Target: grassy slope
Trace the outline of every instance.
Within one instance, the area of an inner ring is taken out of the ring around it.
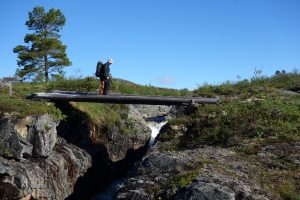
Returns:
[[[171,124],[181,124],[188,127],[187,134],[182,136],[173,142],[172,147],[165,147],[174,150],[192,148],[202,144],[219,145],[233,149],[243,155],[256,159],[257,154],[264,146],[269,144],[288,143],[300,141],[300,97],[283,94],[280,90],[299,90],[300,86],[300,74],[297,72],[287,74],[283,74],[271,77],[267,77],[257,78],[250,81],[246,80],[240,81],[236,83],[227,82],[217,86],[209,85],[205,85],[192,92],[192,95],[211,96],[221,96],[222,102],[217,105],[210,105],[200,106],[198,112],[191,115],[172,120]],[[24,95],[35,92],[49,91],[55,89],[64,90],[87,91],[97,91],[99,85],[96,79],[89,77],[82,79],[55,81],[47,84],[39,83],[32,83],[14,84],[14,96],[9,98],[7,88],[0,89],[0,116],[5,112],[11,113],[12,112],[19,116],[34,115],[45,113],[51,113],[59,119],[63,118],[62,113],[56,109],[52,103],[42,102],[34,102],[24,99]],[[295,178],[297,174],[300,176],[300,168],[290,163],[283,163],[286,167],[282,170],[276,168],[276,170],[260,169],[261,179],[261,183],[263,187],[274,192],[279,198],[286,199],[300,199],[299,188]],[[112,124],[119,123],[121,118],[127,117],[127,108],[119,105],[84,103],[77,103],[72,105],[82,111],[87,113],[91,120],[97,123],[102,123],[108,127]],[[191,95],[191,93],[185,90],[179,90],[157,88],[150,86],[143,86],[134,84],[120,80],[115,80],[112,88],[114,93],[152,95]],[[173,139],[172,133],[162,136],[167,140]],[[277,162],[283,162],[275,160]]]
[[[227,82],[218,86],[206,85],[194,91],[195,94],[200,94],[206,96],[212,96],[216,95],[220,96],[222,100],[220,104],[199,106],[198,111],[188,116],[183,116],[170,122],[172,125],[188,127],[185,135],[178,137],[172,132],[162,135],[162,140],[167,141],[173,141],[167,143],[166,150],[170,150],[175,151],[192,148],[196,148],[204,144],[209,145],[215,145],[232,149],[249,161],[249,163],[258,162],[257,167],[252,171],[259,176],[254,176],[264,189],[272,193],[279,199],[287,199],[300,200],[300,167],[293,162],[289,156],[298,152],[293,144],[300,141],[300,95],[293,95],[282,91],[300,91],[300,74],[296,72],[288,74],[282,74],[271,77],[267,77],[257,78],[250,81],[245,80],[235,83]],[[276,156],[267,161],[260,157],[259,153],[264,152],[264,147],[275,145],[275,151],[278,151],[280,156]],[[269,164],[261,164],[265,162]]]
[[[189,94],[191,93],[187,90],[177,90],[173,89],[161,88],[150,86],[143,86],[119,79],[113,79],[112,85],[112,89],[111,87],[113,93],[129,94],[144,95],[149,95],[172,96],[184,96]],[[50,82],[47,87],[48,90],[60,89],[60,90],[83,91],[93,92],[97,92],[100,84],[98,80],[97,80],[93,77],[87,77],[83,79],[62,80],[60,81]]]
[[[0,88],[0,117],[5,113],[10,113],[20,117],[24,117],[30,115],[38,115],[47,113],[51,114],[58,120],[65,118],[60,111],[55,107],[53,103],[45,102],[38,102],[30,101],[25,99],[25,95],[31,93],[44,91],[46,87],[45,88],[45,84],[37,83],[15,83],[13,86],[13,95],[11,98],[8,94],[8,87]]]
[[[41,102],[33,102],[25,99],[25,95],[28,94],[38,92],[47,92],[53,90],[82,91],[97,92],[99,87],[99,81],[92,77],[88,77],[81,79],[72,79],[48,82],[48,84],[44,83],[15,83],[13,87],[13,97],[8,97],[8,88],[0,88],[0,116],[4,113],[13,113],[18,116],[23,117],[29,115],[35,115],[49,113],[53,115],[58,119],[63,119],[64,116],[55,107],[53,103]],[[106,104],[82,103],[73,104],[76,108],[87,113],[92,121],[99,123],[100,122],[109,126],[113,123],[117,122],[120,118],[125,117],[125,115],[122,116],[118,113],[126,113],[126,108],[122,106]],[[113,93],[131,94],[148,95],[158,95],[169,96],[188,95],[190,92],[186,90],[180,90],[160,88],[149,86],[144,86],[131,83],[127,81],[123,81],[119,79],[113,79],[112,90]]]
[[[22,117],[30,115],[38,115],[46,113],[49,113],[59,120],[63,120],[66,116],[57,109],[53,103],[36,101],[35,102],[24,99],[26,94],[55,90],[76,91],[97,92],[99,85],[99,81],[92,77],[89,77],[81,79],[73,79],[48,82],[48,84],[42,83],[24,83],[14,84],[13,92],[13,97],[8,97],[8,88],[4,88],[0,89],[0,119],[3,113],[12,113],[17,116]],[[129,136],[136,132],[130,128],[132,123],[131,119],[128,119],[128,107],[124,105],[112,104],[105,104],[81,102],[72,102],[71,106],[75,109],[85,113],[89,119],[89,121],[101,130],[111,130],[114,126],[118,126],[121,132]],[[179,91],[172,89],[157,88],[149,86],[143,86],[121,80],[113,80],[112,89],[113,93],[131,94],[150,95],[170,95],[174,96],[179,95],[187,95],[190,91],[184,90]],[[93,139],[96,141],[103,141],[103,135],[99,134],[95,134]]]

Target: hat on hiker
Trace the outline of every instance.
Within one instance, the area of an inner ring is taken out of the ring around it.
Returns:
[[[113,61],[110,57],[110,60],[109,58],[107,62],[111,64],[113,63]]]

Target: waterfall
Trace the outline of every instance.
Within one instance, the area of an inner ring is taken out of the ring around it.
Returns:
[[[157,135],[158,135],[161,129],[167,122],[163,116],[163,118],[159,117],[161,118],[156,118],[146,121],[146,125],[151,129],[151,138],[149,142],[148,147],[151,147],[153,144]],[[92,200],[111,200],[114,188],[124,180],[124,178],[121,178],[114,181],[108,186],[107,186],[103,192],[90,199]]]
[[[152,146],[154,142],[156,137],[159,133],[161,129],[167,122],[168,121],[162,121],[158,122],[154,121],[147,121],[147,126],[151,129],[152,133],[151,134],[151,138],[149,142],[149,146]]]

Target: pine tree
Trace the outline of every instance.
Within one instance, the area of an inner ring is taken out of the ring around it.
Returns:
[[[28,46],[19,45],[14,48],[13,52],[18,54],[18,61],[17,59],[18,68],[16,71],[16,75],[24,79],[31,79],[37,81],[44,81],[48,82],[50,75],[63,74],[63,68],[71,65],[71,63],[67,56],[66,51],[67,46],[62,44],[60,37],[59,32],[65,24],[66,18],[59,9],[51,9],[47,12],[45,12],[44,8],[37,6],[29,13],[29,18],[25,25],[26,25],[31,32],[25,36],[24,41]]]

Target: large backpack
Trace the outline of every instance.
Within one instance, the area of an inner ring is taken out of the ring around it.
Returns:
[[[104,64],[100,61],[98,61],[97,63],[96,70],[96,74],[95,72],[96,77],[100,77],[104,70]]]

